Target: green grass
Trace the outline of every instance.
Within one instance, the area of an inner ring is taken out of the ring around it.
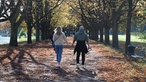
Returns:
[[[131,42],[145,43],[146,43],[146,39],[142,38],[142,37],[146,37],[145,34],[146,36],[146,33],[144,32],[142,33],[138,32],[132,32],[131,35]],[[126,34],[121,34],[123,35],[118,35],[118,40],[124,42],[126,42]],[[110,39],[112,42],[112,35],[110,35]]]
[[[146,50],[146,39],[141,39],[140,36],[140,32],[139,34],[137,33],[131,33],[131,43],[136,47],[135,52],[137,54],[139,54],[139,51],[142,50]],[[120,52],[125,52],[125,50],[123,49],[125,49],[126,35],[124,34],[122,35],[118,35],[119,44],[119,48]],[[112,45],[112,35],[110,35],[110,41]]]
[[[20,42],[26,42],[27,40],[27,38],[26,38],[22,36],[22,37],[17,39],[19,43]],[[0,41],[0,45],[3,44],[10,44],[6,42],[5,43],[1,43]],[[35,36],[32,36],[32,40],[35,40]],[[0,35],[0,37],[1,37],[1,36]]]
[[[23,42],[27,41],[27,38],[23,37],[19,38],[18,37],[18,42]],[[35,38],[35,36],[32,36],[32,40],[36,39]]]
[[[131,42],[135,42],[146,43],[146,39],[140,39],[139,36],[133,35],[131,35]],[[118,35],[119,42],[120,41],[121,41],[125,42],[126,40],[126,35]],[[110,35],[110,40],[112,40],[112,35]]]

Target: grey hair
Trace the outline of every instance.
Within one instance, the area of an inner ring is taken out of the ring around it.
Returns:
[[[84,30],[84,26],[80,26],[79,29],[80,30]]]

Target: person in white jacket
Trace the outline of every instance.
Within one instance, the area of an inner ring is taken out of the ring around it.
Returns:
[[[62,59],[62,55],[64,44],[65,41],[68,45],[68,43],[64,32],[62,32],[62,28],[61,27],[57,27],[56,30],[56,31],[53,35],[53,40],[55,45],[56,59],[57,57],[58,66],[56,67],[60,67],[61,59]]]

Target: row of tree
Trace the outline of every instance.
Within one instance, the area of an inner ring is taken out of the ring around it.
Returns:
[[[0,22],[9,21],[11,26],[11,32],[10,41],[9,45],[12,46],[18,46],[17,38],[17,34],[18,28],[22,23],[24,21],[26,22],[27,26],[27,43],[32,43],[31,35],[32,31],[33,26],[34,27],[36,31],[36,41],[40,41],[40,34],[41,36],[41,40],[44,40],[48,38],[48,32],[51,26],[50,27],[50,23],[52,16],[52,11],[60,5],[63,1],[64,0],[0,0],[0,19],[1,17]]]
[[[52,28],[58,26],[56,25],[60,25],[63,27],[71,26],[76,27],[81,24],[85,26],[88,31],[89,29],[89,34],[91,39],[98,40],[101,42],[104,42],[107,46],[111,43],[109,39],[109,35],[111,30],[112,30],[112,44],[113,48],[118,48],[118,35],[119,29],[124,29],[126,33],[126,35],[125,52],[128,45],[130,42],[131,21],[138,21],[139,19],[138,20],[132,19],[137,17],[144,20],[145,16],[142,11],[142,13],[138,13],[138,15],[135,13],[139,12],[140,8],[138,4],[142,4],[144,7],[145,1],[143,0],[0,0],[1,5],[0,6],[0,22],[6,21],[10,21],[11,27],[10,46],[18,46],[17,37],[17,32],[18,28],[23,21],[25,21],[27,26],[27,43],[32,43],[31,35],[32,31],[33,26],[34,27],[36,31],[36,41],[44,40],[48,39],[50,31]],[[100,37],[97,37],[99,33]],[[41,35],[41,40],[40,38]]]
[[[77,2],[75,6],[70,4],[71,7],[79,13],[82,20],[81,21],[84,26],[89,30],[90,34],[90,38],[95,39],[93,40],[98,40],[98,38],[100,42],[104,42],[107,46],[108,45],[111,43],[109,39],[109,35],[111,30],[112,32],[112,47],[114,48],[118,48],[119,46],[118,33],[122,26],[122,31],[123,29],[126,34],[125,47],[125,51],[127,54],[127,46],[130,44],[131,40],[130,34],[131,30],[131,21],[139,21],[139,19],[145,19],[146,18],[146,14],[142,13],[140,13],[144,15],[142,16],[136,16],[138,11],[146,11],[144,10],[140,10],[139,6],[136,4],[145,4],[146,2],[146,1],[142,0],[76,0],[72,0],[73,3]],[[137,17],[138,19],[134,19],[132,18]],[[100,38],[99,39],[98,34],[100,34]],[[145,23],[144,20],[143,23]],[[105,34],[105,38],[104,36]],[[144,8],[144,5],[143,6]]]

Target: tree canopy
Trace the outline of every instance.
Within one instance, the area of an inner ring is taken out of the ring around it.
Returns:
[[[108,45],[112,44],[113,48],[118,48],[119,44],[118,35],[121,31],[125,33],[126,33],[125,48],[129,43],[130,45],[130,39],[131,25],[136,26],[141,29],[145,26],[146,22],[145,17],[146,19],[146,5],[145,7],[146,1],[144,0],[17,0],[13,1],[5,0],[0,0],[1,5],[0,6],[0,22],[5,21],[10,21],[11,27],[11,36],[10,45],[13,46],[17,46],[17,36],[18,27],[25,21],[26,23],[25,28],[27,28],[27,43],[32,43],[31,38],[32,34],[32,30],[34,27],[35,31],[36,41],[45,40],[49,38],[51,32],[54,28],[58,26],[65,27],[77,27],[80,25],[84,25],[86,29],[89,33],[89,37],[94,40],[102,42],[107,45]],[[110,42],[109,37],[110,33],[112,33],[112,42]]]

